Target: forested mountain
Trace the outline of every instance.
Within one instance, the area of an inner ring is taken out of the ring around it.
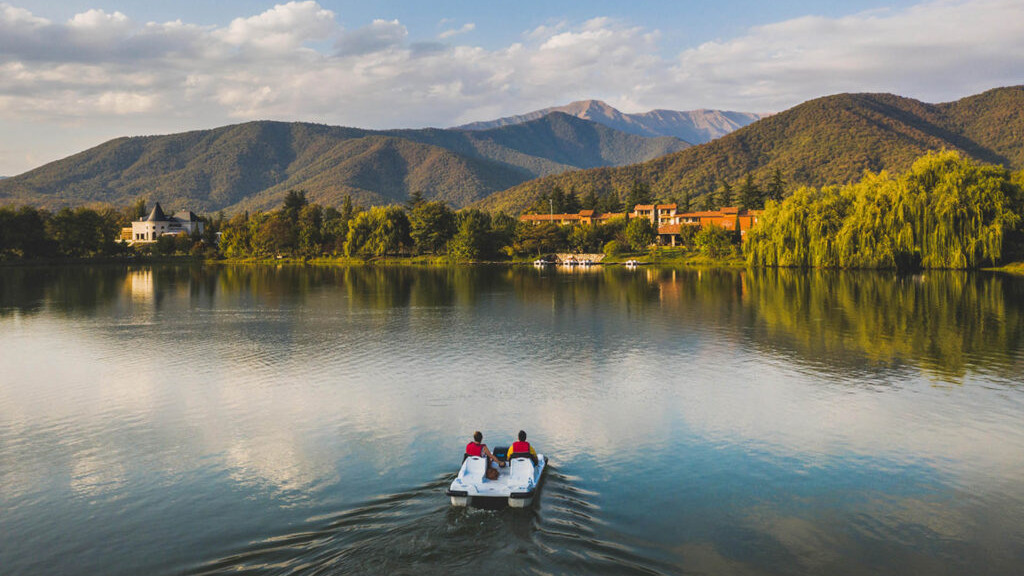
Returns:
[[[1017,170],[1024,168],[1024,86],[997,89],[949,103],[931,104],[888,94],[841,94],[812,100],[781,113],[763,119],[712,142],[643,163],[623,167],[586,170],[538,179],[490,196],[479,204],[480,208],[519,211],[556,186],[581,194],[614,192],[622,198],[636,181],[648,184],[657,198],[667,199],[696,198],[721,188],[723,180],[735,184],[750,173],[756,182],[764,184],[778,168],[791,191],[801,185],[821,186],[856,181],[865,170],[906,170],[917,157],[930,150],[955,149],[973,158]]]
[[[121,138],[0,182],[0,204],[28,204],[53,208],[101,202],[124,205],[141,196],[171,206],[206,212],[219,210],[264,209],[278,206],[288,189],[304,188],[310,201],[337,206],[346,193],[363,205],[404,202],[413,190],[460,208],[489,194],[538,177],[580,168],[630,164],[683,149],[689,145],[675,138],[648,138],[630,134],[557,112],[524,124],[477,132],[435,129],[376,131],[302,123],[256,122],[171,135]]]
[[[557,107],[553,107],[490,121],[473,122],[456,128],[466,130],[485,130],[522,123],[541,118],[553,112],[559,112],[595,122],[628,133],[651,137],[668,136],[679,138],[692,144],[704,143],[720,137],[766,116],[761,114],[703,109],[690,111],[658,110],[635,114],[626,114],[599,100],[584,100]]]

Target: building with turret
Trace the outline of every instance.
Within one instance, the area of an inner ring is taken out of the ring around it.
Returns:
[[[172,216],[166,216],[158,202],[149,214],[150,215],[133,222],[130,229],[125,228],[122,233],[122,238],[128,236],[127,240],[131,243],[155,242],[161,235],[190,235],[204,232],[204,225],[197,215],[190,211],[180,211]]]

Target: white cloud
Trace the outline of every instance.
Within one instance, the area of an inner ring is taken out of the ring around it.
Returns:
[[[1018,56],[1024,48],[1024,4],[1014,0],[935,1],[900,10],[873,11],[837,19],[806,17],[753,28],[743,36],[726,41],[710,42],[683,52],[669,72],[667,79],[642,96],[645,101],[657,101],[681,90],[713,106],[723,106],[753,110],[780,110],[815,96],[848,91],[885,91],[936,101],[953,99],[996,86],[1019,83],[1024,76],[1024,61]]]
[[[446,30],[439,34],[439,38],[444,39],[452,37],[472,31],[476,29],[475,23],[465,23],[462,27],[455,29],[450,29]]]
[[[377,20],[355,29],[344,29],[337,15],[312,1],[290,2],[216,28],[184,22],[138,23],[120,12],[86,11],[64,22],[52,22],[9,4],[0,4],[0,120],[45,123],[77,118],[83,130],[110,117],[133,120],[122,127],[125,134],[145,132],[173,117],[191,125],[217,126],[235,120],[262,118],[308,120],[373,128],[453,124],[531,110],[583,98],[602,98],[629,111],[652,109],[724,108],[751,111],[776,111],[817,96],[844,91],[889,91],[930,101],[948,100],[996,86],[1019,83],[1024,75],[1024,4],[1016,0],[935,0],[905,9],[878,10],[840,18],[804,17],[752,28],[740,36],[695,46],[670,59],[661,55],[659,31],[599,17],[581,23],[555,22],[524,32],[520,42],[497,48],[419,41],[399,20]],[[441,20],[439,38],[449,40],[476,27]],[[17,173],[1,165],[0,173]]]
[[[227,43],[236,46],[247,46],[280,52],[294,50],[307,42],[323,40],[337,32],[339,28],[331,11],[323,9],[314,0],[300,1],[276,6],[258,15],[247,18],[238,18],[232,21],[226,29],[216,31],[215,36]]]

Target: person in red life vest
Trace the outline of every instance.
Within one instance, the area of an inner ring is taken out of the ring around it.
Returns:
[[[467,444],[466,446],[464,459],[469,456],[485,457],[492,461],[500,467],[504,467],[504,462],[501,461],[494,456],[486,445],[482,443],[483,436],[480,431],[475,431],[473,437],[473,441]]]
[[[520,430],[518,434],[518,441],[514,442],[509,450],[510,458],[518,456],[528,456],[533,461],[534,465],[537,465],[538,461],[536,452],[529,442],[526,441],[527,435],[525,431]]]

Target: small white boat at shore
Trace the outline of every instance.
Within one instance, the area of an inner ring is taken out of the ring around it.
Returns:
[[[512,457],[505,467],[497,469],[499,473],[497,479],[489,480],[484,476],[488,463],[485,457],[470,456],[466,457],[457,475],[446,492],[453,506],[483,506],[489,503],[500,503],[504,499],[511,508],[524,508],[531,505],[537,492],[541,477],[546,467],[547,457],[538,453],[536,466],[529,457]]]
[[[635,267],[641,265],[641,262],[638,261],[634,259],[630,259],[625,262],[625,266],[630,267]]]

